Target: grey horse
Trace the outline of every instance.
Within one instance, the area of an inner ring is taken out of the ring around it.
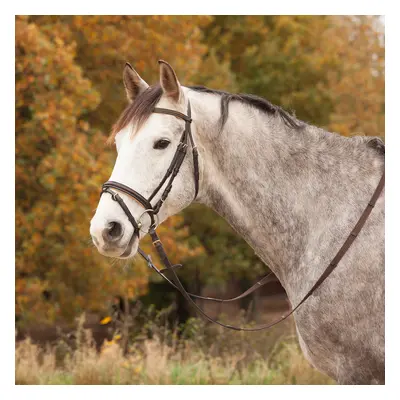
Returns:
[[[350,233],[374,192],[384,170],[384,144],[380,139],[360,136],[344,137],[305,123],[265,100],[251,95],[237,95],[201,87],[183,87],[169,63],[162,61],[160,65],[160,84],[150,87],[129,64],[124,69],[124,79],[129,105],[115,125],[111,140],[115,140],[118,156],[110,179],[126,185],[148,197],[166,172],[182,132],[182,121],[170,115],[151,114],[155,105],[185,113],[189,99],[192,107],[193,133],[199,150],[200,188],[196,201],[209,206],[223,217],[249,244],[260,258],[277,276],[287,293],[293,307],[298,303],[318,279]],[[300,345],[307,359],[318,369],[342,384],[384,384],[384,193],[382,193],[360,234],[335,270],[294,315]],[[103,194],[91,223],[90,231],[96,246],[103,255],[130,259],[135,255],[143,232],[137,238],[127,217],[110,195]],[[159,213],[160,222],[190,205],[194,197],[192,160],[187,156],[169,194]],[[143,213],[143,207],[128,196],[120,193],[135,219]]]

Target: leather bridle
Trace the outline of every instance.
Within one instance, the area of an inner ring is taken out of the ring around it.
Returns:
[[[162,205],[168,196],[172,188],[173,182],[176,177],[185,158],[187,151],[189,140],[192,148],[195,189],[195,194],[194,198],[196,198],[199,190],[199,178],[198,151],[195,145],[190,127],[192,121],[191,116],[191,109],[189,101],[187,111],[187,115],[181,113],[177,111],[161,108],[154,108],[152,112],[156,113],[172,115],[185,121],[185,127],[173,158],[168,169],[159,184],[152,193],[148,199],[133,189],[121,183],[113,181],[108,181],[103,184],[101,195],[105,192],[111,194],[113,200],[118,202],[130,221],[134,229],[134,235],[139,236],[139,231],[142,225],[142,221],[136,221],[121,197],[111,189],[116,189],[132,197],[143,206],[145,210],[142,216],[147,213],[151,219],[150,230],[156,227],[155,217],[158,213]],[[169,178],[169,180],[160,198],[153,207],[151,202]]]
[[[147,255],[139,248],[138,252],[146,261],[149,267],[155,271],[182,294],[201,315],[211,322],[230,329],[241,331],[257,331],[270,328],[286,319],[300,307],[334,270],[357,236],[366,222],[382,191],[385,183],[385,171],[383,174],[370,200],[354,228],[321,276],[297,305],[290,311],[271,323],[265,324],[251,328],[237,327],[220,322],[207,315],[193,300],[194,298],[204,300],[224,303],[238,300],[247,296],[271,280],[272,273],[269,273],[250,288],[237,297],[226,299],[221,299],[196,295],[186,291],[175,271],[181,264],[172,264],[165,251],[162,243],[156,232],[157,225],[155,218],[171,190],[173,182],[178,173],[187,153],[189,142],[192,149],[195,191],[195,200],[199,190],[199,176],[198,151],[193,139],[191,128],[191,107],[189,101],[186,115],[174,110],[159,108],[154,108],[153,113],[172,115],[185,121],[185,127],[170,166],[159,184],[148,199],[126,185],[113,181],[109,181],[103,184],[101,194],[109,193],[114,201],[118,202],[134,228],[132,238],[136,235],[139,239],[139,232],[142,227],[141,216],[148,214],[151,221],[148,232],[165,269],[159,270],[152,261],[151,256]],[[144,207],[144,211],[137,222],[121,197],[113,189],[120,191],[130,196]],[[153,207],[151,202],[169,178],[169,180],[160,198]],[[174,278],[170,279],[164,273],[169,270]]]

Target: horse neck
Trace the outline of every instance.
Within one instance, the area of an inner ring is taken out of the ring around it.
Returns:
[[[384,161],[376,150],[368,147],[364,138],[345,138],[308,125],[299,130],[287,127],[279,117],[269,115],[250,108],[236,101],[229,104],[229,117],[223,130],[219,133],[219,96],[196,94],[192,101],[198,115],[194,117],[203,166],[202,185],[199,201],[213,209],[228,221],[231,225],[249,244],[278,277],[288,293],[301,290],[299,283],[306,288],[317,279],[339,247],[337,240],[343,241],[363,210],[380,178]]]

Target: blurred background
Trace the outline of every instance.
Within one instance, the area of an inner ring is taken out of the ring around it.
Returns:
[[[196,349],[207,373],[197,372],[195,381],[183,379],[184,383],[258,383],[296,383],[306,369],[294,341],[284,343],[282,337],[294,336],[293,322],[289,321],[270,333],[256,334],[219,331],[198,320],[182,297],[149,271],[139,259],[129,262],[113,262],[97,253],[90,240],[89,224],[97,204],[102,183],[109,178],[116,156],[115,149],[105,145],[110,129],[127,103],[121,75],[127,60],[149,84],[156,83],[158,76],[158,59],[164,59],[172,65],[183,85],[204,85],[215,89],[255,94],[296,113],[297,118],[344,135],[368,135],[384,137],[384,22],[380,16],[16,16],[16,332],[21,359],[31,360],[21,371],[20,383],[39,383],[26,372],[39,360],[27,357],[27,335],[37,344],[63,342],[67,348],[81,333],[71,334],[71,330],[89,328],[94,339],[92,357],[108,345],[128,360],[139,350],[143,357],[128,365],[129,377],[125,383],[176,383],[173,379],[144,373],[149,361],[143,354],[163,354],[168,350],[171,357],[153,362],[152,366],[173,361],[173,354],[185,354],[181,347]],[[244,241],[216,214],[203,206],[194,205],[164,223],[159,231],[171,260],[185,264],[179,273],[189,291],[219,297],[233,296],[240,293],[268,271]],[[212,316],[245,324],[269,321],[289,308],[285,292],[276,280],[237,304],[220,306],[201,304]],[[274,381],[270,376],[284,365],[297,365],[298,372],[286,371],[284,377]],[[210,373],[210,366],[227,360],[233,372],[224,364],[222,378]],[[254,377],[246,375],[259,359],[269,360]],[[304,383],[328,383],[310,371]],[[276,350],[283,342],[295,360]],[[43,364],[34,365],[40,376],[45,376]],[[151,252],[150,242],[144,241],[143,250]],[[133,364],[142,366],[139,372],[129,370]],[[243,347],[249,340],[255,343],[251,348]],[[271,356],[279,353],[279,362]],[[82,383],[92,383],[88,377]]]

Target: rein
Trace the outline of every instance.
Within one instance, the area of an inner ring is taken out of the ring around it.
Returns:
[[[157,223],[155,219],[162,205],[171,191],[173,182],[178,173],[187,153],[189,142],[192,149],[192,153],[194,173],[195,194],[194,199],[196,199],[199,188],[199,176],[198,151],[193,139],[191,128],[191,107],[189,101],[186,115],[174,110],[159,108],[154,108],[153,113],[172,115],[185,121],[185,127],[173,158],[170,165],[161,181],[148,199],[129,187],[118,182],[110,181],[103,184],[101,195],[108,192],[114,201],[118,202],[130,221],[134,229],[132,237],[136,235],[139,239],[139,232],[142,227],[141,219],[145,214],[149,215],[151,222],[148,232],[150,236],[164,268],[160,270],[153,262],[150,255],[146,255],[139,247],[138,252],[152,269],[182,294],[191,305],[206,319],[223,327],[238,331],[257,331],[270,328],[286,319],[296,311],[313,293],[335,269],[358,235],[368,218],[380,195],[385,184],[385,171],[383,174],[370,200],[353,229],[335,256],[320,277],[297,305],[290,311],[271,323],[261,325],[253,328],[237,327],[220,322],[210,317],[197,305],[193,299],[199,299],[223,303],[236,301],[247,296],[271,280],[272,273],[269,273],[240,295],[229,299],[221,299],[196,295],[186,291],[175,270],[183,265],[179,264],[171,264],[160,239],[156,232]],[[144,207],[144,211],[137,222],[122,199],[113,189],[120,191],[130,196]],[[153,207],[151,201],[170,178],[160,198]],[[173,276],[172,280],[165,275],[165,271],[170,271]]]

